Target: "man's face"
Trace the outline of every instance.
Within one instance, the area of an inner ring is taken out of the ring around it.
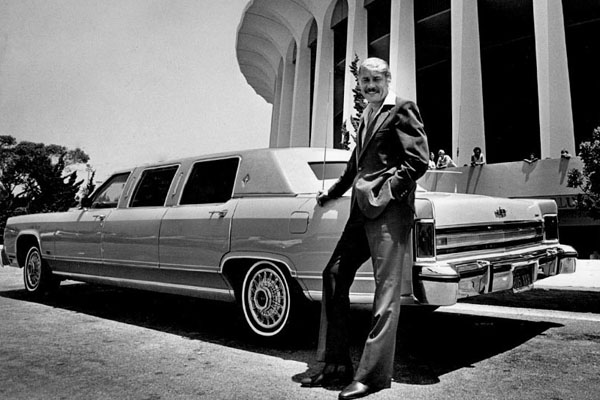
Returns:
[[[366,68],[363,68],[360,73],[359,78],[359,83],[361,91],[365,99],[370,103],[379,103],[383,102],[388,93],[389,80],[384,73],[370,70]]]

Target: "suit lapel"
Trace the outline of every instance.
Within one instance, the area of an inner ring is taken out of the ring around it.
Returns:
[[[374,132],[376,132],[390,115],[390,111],[393,107],[391,106],[381,111],[369,125],[370,126],[365,126],[364,120],[365,119],[361,118],[361,123],[359,126],[359,132],[361,132],[361,140],[363,135],[367,135],[363,143],[360,148],[359,160],[361,159],[365,149],[366,149],[370,142],[373,136]]]

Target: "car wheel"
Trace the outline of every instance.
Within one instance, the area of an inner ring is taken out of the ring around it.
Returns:
[[[36,246],[32,246],[29,250],[26,257],[23,273],[24,273],[24,279],[25,289],[31,294],[37,295],[51,291],[57,288],[60,282],[53,276],[51,271],[42,257],[39,248]]]
[[[282,334],[289,325],[290,315],[293,299],[287,277],[280,268],[272,262],[261,261],[254,264],[247,272],[242,285],[241,300],[245,321],[254,333],[262,337],[274,337]]]

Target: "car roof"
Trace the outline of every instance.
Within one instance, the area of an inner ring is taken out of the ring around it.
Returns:
[[[311,168],[309,164],[326,162],[346,162],[352,152],[345,150],[299,147],[291,148],[268,148],[232,151],[168,160],[141,166],[136,169],[145,169],[177,164],[187,165],[202,161],[236,157],[240,159],[240,164],[234,188],[234,196],[240,196],[264,194],[280,194],[289,195],[305,193],[313,193],[323,188],[323,181],[319,180]],[[325,187],[333,183],[326,180]]]

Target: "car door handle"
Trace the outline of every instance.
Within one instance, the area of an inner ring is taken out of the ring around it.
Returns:
[[[91,216],[95,219],[96,219],[100,221],[104,221],[104,220],[106,217],[106,215],[98,214],[96,215]]]
[[[225,209],[223,210],[214,210],[209,212],[209,213],[211,216],[211,217],[215,215],[216,213],[219,218],[224,218],[229,210]]]

